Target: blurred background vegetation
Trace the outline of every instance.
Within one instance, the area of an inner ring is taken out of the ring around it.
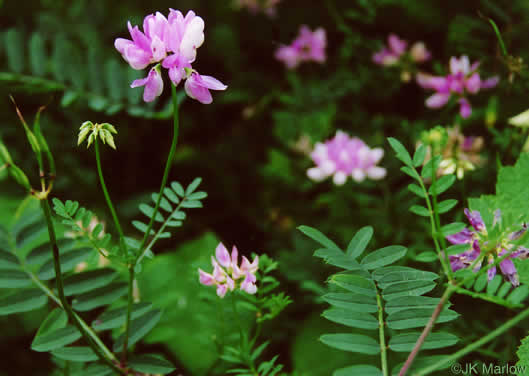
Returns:
[[[483,136],[486,144],[483,154],[489,163],[465,176],[450,193],[461,202],[459,208],[445,215],[449,222],[460,219],[467,198],[492,193],[498,164],[512,164],[517,158],[527,135],[525,131],[508,125],[506,119],[527,109],[528,76],[525,68],[515,73],[501,56],[496,35],[482,15],[496,20],[511,55],[528,61],[527,39],[529,4],[526,0],[423,0],[329,0],[316,2],[285,0],[279,3],[275,18],[238,9],[231,0],[132,1],[73,0],[0,0],[0,137],[24,171],[37,170],[8,94],[13,95],[26,120],[31,121],[39,106],[46,105],[41,124],[57,159],[57,177],[53,195],[91,208],[114,231],[96,180],[94,151],[76,147],[77,131],[83,121],[108,122],[117,127],[117,151],[104,149],[103,164],[109,188],[128,233],[135,233],[130,221],[139,217],[138,205],[158,189],[169,145],[171,113],[169,89],[152,105],[141,102],[141,89],[129,89],[130,81],[145,74],[130,69],[113,46],[115,37],[129,38],[125,22],[141,25],[144,15],[158,11],[166,14],[170,6],[185,12],[191,8],[206,21],[205,40],[193,67],[203,74],[215,76],[230,87],[224,92],[214,93],[214,103],[208,106],[186,99],[181,106],[181,133],[170,179],[187,184],[197,175],[203,178],[202,189],[209,193],[204,209],[192,211],[187,222],[170,241],[160,242],[155,257],[140,278],[141,295],[165,309],[164,319],[141,346],[154,346],[177,364],[182,374],[213,375],[217,359],[214,346],[215,318],[207,302],[199,299],[197,266],[206,263],[219,240],[230,247],[233,243],[245,254],[266,253],[279,261],[279,277],[294,302],[267,330],[273,345],[269,353],[278,353],[287,370],[308,376],[328,376],[334,368],[351,363],[353,356],[326,348],[316,338],[334,328],[319,316],[325,305],[317,298],[331,269],[312,257],[315,246],[294,229],[301,224],[315,226],[344,245],[361,226],[372,225],[376,233],[371,248],[398,243],[410,248],[408,263],[426,270],[439,271],[436,262],[420,263],[413,256],[432,248],[428,222],[407,211],[418,200],[406,190],[411,180],[399,171],[400,165],[387,147],[386,137],[395,137],[412,150],[421,132],[437,125],[460,125],[464,133]],[[413,82],[401,82],[399,70],[373,65],[371,58],[392,32],[407,40],[425,42],[434,58],[422,68],[430,72],[443,73],[450,57],[465,54],[481,63],[482,76],[500,75],[500,84],[495,90],[472,98],[474,114],[463,121],[455,109],[429,110],[423,105],[427,94]],[[387,149],[381,164],[389,171],[385,181],[348,182],[343,186],[308,181],[306,170],[313,165],[306,153],[314,143],[332,137],[338,128],[365,140],[368,145]],[[45,313],[0,317],[0,348],[3,358],[0,375],[47,375],[53,367],[48,355],[29,351],[32,336]],[[290,72],[273,57],[278,45],[291,43],[301,25],[326,28],[328,43],[326,64],[305,64]],[[453,304],[463,319],[454,330],[464,329],[463,344],[484,335],[510,312],[480,301],[479,315],[465,297],[455,297]],[[482,358],[508,361],[529,325],[516,330],[492,343]],[[0,221],[7,224],[24,192],[9,179],[0,181]]]

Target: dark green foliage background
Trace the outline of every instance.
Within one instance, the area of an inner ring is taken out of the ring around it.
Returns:
[[[439,273],[439,265],[414,263],[413,255],[433,248],[427,221],[407,211],[418,200],[406,190],[411,179],[399,171],[400,165],[387,145],[386,137],[395,137],[411,150],[420,133],[437,125],[460,124],[464,133],[484,136],[487,165],[469,174],[444,196],[458,199],[461,205],[441,218],[444,223],[461,220],[467,198],[493,193],[498,165],[515,163],[527,134],[506,124],[506,119],[527,109],[528,76],[526,68],[511,81],[492,28],[479,14],[495,19],[502,33],[510,54],[529,60],[527,41],[529,6],[526,0],[419,1],[407,0],[310,1],[282,0],[276,19],[235,9],[229,1],[124,1],[6,0],[0,3],[0,72],[19,74],[0,86],[0,136],[24,171],[37,171],[8,95],[12,93],[27,121],[31,121],[39,106],[47,105],[41,124],[56,157],[58,174],[54,194],[64,200],[73,199],[93,209],[113,230],[98,187],[93,151],[76,147],[77,130],[83,121],[108,122],[117,127],[117,151],[104,148],[103,164],[109,189],[126,224],[138,217],[137,205],[158,188],[169,145],[171,114],[163,109],[170,96],[167,83],[163,96],[151,107],[140,102],[141,90],[128,88],[134,74],[113,47],[115,37],[129,38],[125,23],[140,24],[145,14],[176,8],[185,11],[192,9],[205,20],[205,39],[193,68],[229,84],[228,91],[214,93],[214,103],[207,106],[186,98],[181,107],[179,144],[170,178],[188,184],[196,175],[203,178],[201,189],[209,193],[204,209],[194,211],[182,229],[168,241],[160,242],[157,253],[168,258],[166,265],[180,265],[183,260],[190,267],[174,280],[183,297],[197,289],[196,267],[213,252],[214,236],[228,245],[236,244],[244,254],[265,252],[280,261],[280,277],[294,302],[266,331],[272,341],[270,354],[281,353],[279,360],[298,375],[325,376],[354,359],[317,343],[319,335],[334,329],[318,315],[326,306],[317,298],[332,270],[311,256],[315,246],[294,229],[299,223],[316,227],[345,246],[353,234],[364,225],[373,225],[376,235],[369,249],[400,243],[409,248],[407,264]],[[467,54],[472,61],[480,59],[482,76],[501,75],[500,85],[494,90],[472,97],[473,117],[462,121],[455,106],[436,111],[424,108],[425,92],[413,83],[401,83],[399,71],[374,65],[370,59],[391,31],[412,42],[423,40],[434,56],[422,69],[432,72],[444,73],[450,56]],[[389,170],[387,178],[379,182],[349,183],[337,188],[331,182],[313,183],[305,175],[312,162],[292,147],[302,134],[314,143],[332,137],[338,128],[363,139],[371,146],[382,146],[387,152],[381,164]],[[33,331],[43,317],[32,314],[0,319],[0,351],[18,374],[49,374],[50,360],[29,350]],[[272,56],[278,45],[293,40],[301,24],[327,29],[327,64],[305,64],[289,72]],[[464,344],[482,336],[513,314],[503,308],[479,301],[479,314],[470,298],[457,296],[452,306],[463,318],[452,325]],[[527,324],[494,341],[479,357],[484,361],[513,362],[515,350],[527,330]],[[176,328],[173,336],[154,335],[153,344],[189,374],[203,370],[198,353],[195,364],[180,352],[180,334]],[[7,222],[14,209],[13,200],[25,194],[8,179],[0,182],[0,221]],[[44,40],[44,56],[33,56],[28,44],[34,32]],[[212,248],[196,250],[196,258],[185,251],[180,261],[175,251],[189,241]],[[89,96],[65,104],[64,92],[90,92]],[[31,80],[39,76],[62,84],[58,89]],[[9,45],[8,30],[19,30],[19,45]],[[70,53],[53,52],[60,40],[69,42]],[[493,112],[496,120],[491,129],[485,125],[486,115]],[[165,306],[164,296],[152,295],[148,299]],[[179,314],[169,315],[180,320],[162,325],[186,325]],[[198,304],[187,308],[191,314],[203,315]],[[29,86],[20,86],[20,75],[31,77]],[[9,60],[15,53],[21,56],[18,65]],[[0,374],[13,374],[2,363]],[[211,332],[206,330],[192,335],[198,338]],[[498,102],[495,111],[490,105],[492,97]]]

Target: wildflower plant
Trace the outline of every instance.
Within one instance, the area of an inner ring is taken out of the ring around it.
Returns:
[[[115,373],[122,375],[173,372],[174,366],[166,360],[152,355],[133,356],[131,347],[151,330],[161,318],[161,311],[134,300],[134,287],[137,273],[141,272],[143,259],[154,257],[154,246],[158,239],[171,237],[169,229],[181,226],[186,216],[184,209],[202,207],[201,202],[208,194],[197,190],[202,179],[197,178],[185,188],[178,182],[167,183],[176,147],[179,127],[178,114],[178,102],[175,87],[182,79],[186,80],[185,89],[189,96],[203,103],[211,103],[212,99],[208,89],[224,90],[226,86],[210,76],[201,76],[190,67],[196,56],[196,50],[203,42],[204,21],[191,11],[184,17],[179,11],[171,10],[168,20],[159,12],[144,19],[144,32],[128,24],[132,40],[117,38],[115,46],[132,68],[141,69],[155,63],[146,78],[134,81],[131,86],[145,86],[144,99],[148,103],[161,94],[163,86],[159,63],[169,70],[173,100],[173,137],[159,193],[152,194],[153,205],[141,204],[138,209],[147,217],[147,222],[133,221],[132,225],[141,232],[142,241],[125,235],[105,181],[99,141],[115,149],[116,127],[108,123],[83,122],[78,137],[78,146],[87,139],[87,147],[94,145],[99,182],[118,235],[114,237],[107,231],[104,235],[102,224],[90,225],[95,219],[93,212],[82,207],[76,201],[53,198],[54,211],[68,231],[76,234],[75,239],[62,238],[56,227],[49,202],[55,177],[55,164],[53,155],[40,128],[40,108],[32,129],[28,126],[19,109],[15,108],[38,163],[40,188],[32,188],[32,179],[15,164],[5,146],[1,145],[1,155],[5,168],[19,185],[40,202],[43,215],[31,214],[32,220],[24,222],[12,233],[2,228],[2,256],[7,259],[14,270],[2,287],[17,288],[35,286],[20,293],[14,293],[3,298],[0,313],[5,314],[33,310],[44,306],[50,298],[58,307],[51,311],[36,335],[32,345],[32,350],[52,353],[61,360],[90,363],[80,368],[86,373],[101,374]],[[22,228],[32,232],[47,228],[49,241],[30,251],[24,260],[17,252],[20,242],[11,246],[11,241]],[[85,264],[93,253],[111,260],[113,267],[69,273],[80,263]],[[125,306],[117,309],[108,309],[90,326],[82,316],[83,312],[106,306],[126,296]],[[246,271],[243,289],[255,292],[255,265],[244,264],[240,267]],[[122,328],[111,350],[100,337],[98,331]],[[118,274],[114,269],[126,271],[127,281],[119,281]],[[86,346],[67,346],[81,338]],[[24,265],[40,265],[37,273]]]

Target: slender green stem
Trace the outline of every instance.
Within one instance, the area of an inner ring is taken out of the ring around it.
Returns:
[[[147,252],[149,250],[150,250],[153,245],[156,241],[160,235],[165,229],[167,225],[172,219],[173,214],[179,211],[179,210],[186,199],[185,196],[176,207],[173,211],[170,216],[168,216],[153,237],[149,243],[145,248],[138,258],[136,262],[136,264],[140,263]]]
[[[125,328],[124,338],[123,351],[122,360],[123,364],[126,364],[127,358],[127,352],[129,337],[131,314],[133,302],[133,295],[134,273],[134,266],[129,266],[128,271],[129,271],[128,286],[128,302],[126,319]]]
[[[99,144],[96,137],[94,142],[95,146],[95,151],[97,167],[98,174],[100,182],[105,198],[107,204],[111,213],[114,223],[119,234],[121,239],[124,239],[124,234],[121,227],[118,217],[107,189],[103,175],[100,157]]]
[[[529,307],[523,311],[507,322],[485,336],[460,350],[453,354],[418,371],[414,376],[420,376],[425,375],[437,369],[441,366],[445,364],[455,360],[467,354],[492,340],[511,328],[529,316]]]
[[[41,199],[41,206],[47,223],[49,238],[52,245],[55,272],[57,289],[62,306],[66,313],[70,321],[74,324],[93,350],[100,360],[104,362],[115,371],[121,374],[125,374],[127,373],[112,362],[115,358],[112,353],[106,355],[102,350],[102,349],[92,338],[86,329],[86,324],[82,322],[72,309],[65,297],[63,279],[61,270],[59,250],[51,215],[51,209],[47,198]]]
[[[427,207],[429,214],[431,226],[431,233],[438,256],[442,265],[444,271],[450,282],[453,278],[451,269],[447,261],[447,256],[445,251],[444,256],[438,241],[437,236],[437,228],[435,218],[435,210],[430,200],[428,192],[421,178],[416,180],[418,181],[424,193]]]
[[[178,139],[179,127],[179,111],[175,85],[171,84],[171,88],[173,105],[173,137],[164,172],[160,189],[153,213],[149,223],[140,247],[141,255],[137,256],[136,263],[140,257],[143,257],[143,253],[155,219],[158,212],[164,189],[165,189],[169,173],[170,172],[174,156]]]
[[[387,353],[386,345],[385,340],[385,334],[384,330],[385,324],[383,316],[383,311],[382,300],[380,295],[377,291],[378,320],[379,322],[379,337],[381,353],[381,364],[382,372],[383,376],[388,376]]]

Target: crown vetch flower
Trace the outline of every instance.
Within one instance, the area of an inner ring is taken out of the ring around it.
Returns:
[[[213,271],[211,275],[198,268],[199,274],[199,282],[204,285],[209,286],[216,286],[217,295],[222,298],[225,296],[228,291],[234,291],[237,287],[249,294],[254,294],[257,292],[256,279],[256,273],[258,269],[258,265],[259,259],[257,255],[251,264],[245,256],[242,257],[242,262],[240,268],[238,265],[238,252],[237,247],[233,246],[231,255],[223,244],[220,242],[215,251],[215,257],[212,256],[212,261]]]
[[[499,78],[495,76],[485,80],[482,80],[478,72],[479,62],[474,62],[471,66],[468,56],[463,55],[459,59],[455,57],[451,57],[449,65],[450,73],[446,76],[433,76],[428,74],[422,73],[417,74],[417,82],[422,88],[434,90],[436,92],[426,100],[426,106],[430,108],[439,108],[444,106],[450,99],[453,95],[459,98],[458,102],[460,106],[460,113],[463,118],[467,118],[471,115],[472,109],[470,103],[467,98],[467,94],[476,94],[482,89],[489,89],[494,87],[499,83]]]
[[[366,177],[375,180],[382,179],[386,173],[385,169],[376,165],[382,159],[384,152],[382,148],[369,148],[361,139],[354,137],[352,138],[342,131],[337,131],[335,137],[323,143],[316,143],[314,150],[310,155],[317,167],[310,168],[307,172],[308,177],[316,181],[321,181],[329,176],[333,175],[333,182],[337,185],[343,185],[346,181],[349,175],[357,182],[363,181]]]
[[[193,11],[189,11],[185,16],[178,10],[170,9],[168,19],[159,12],[146,16],[143,23],[143,32],[128,22],[128,27],[132,40],[121,38],[115,39],[115,47],[122,55],[125,61],[129,63],[133,69],[141,70],[154,63],[158,64],[152,68],[146,78],[134,81],[130,87],[145,86],[144,101],[151,102],[163,92],[163,81],[159,67],[160,63],[163,68],[168,69],[169,79],[177,86],[182,79],[188,79],[195,74],[199,74],[190,66],[196,60],[196,50],[204,43],[204,22],[202,18],[197,16]],[[196,85],[196,90],[186,90],[189,96],[203,103],[212,103],[212,97],[207,89],[224,90],[228,87],[210,76],[203,76],[204,80],[196,83],[198,77],[193,77],[190,86]]]
[[[490,238],[487,229],[479,211],[472,211],[466,208],[464,212],[473,229],[464,228],[461,232],[445,237],[451,244],[469,244],[469,250],[459,254],[449,256],[451,267],[453,271],[466,268],[473,263],[480,257],[486,258],[488,263],[493,264],[496,257],[501,257],[514,248],[512,241],[521,237],[527,231],[527,227],[524,223],[519,231],[511,232],[501,232],[499,236],[493,239]],[[516,268],[512,260],[514,258],[526,258],[529,254],[529,249],[522,247],[518,247],[506,258],[499,263],[500,271],[513,286],[519,286],[519,280]],[[499,209],[495,212],[493,227],[501,223],[501,213]],[[496,266],[492,266],[487,272],[489,281],[496,275],[497,271]],[[475,267],[474,271],[480,270],[482,261],[478,261]]]
[[[315,29],[313,33],[306,25],[301,25],[298,36],[294,40],[290,46],[282,45],[276,50],[275,57],[280,61],[281,61],[290,69],[296,68],[302,62],[312,61],[320,63],[320,64],[326,62],[326,55],[325,51],[327,42],[325,30],[322,27]]]

